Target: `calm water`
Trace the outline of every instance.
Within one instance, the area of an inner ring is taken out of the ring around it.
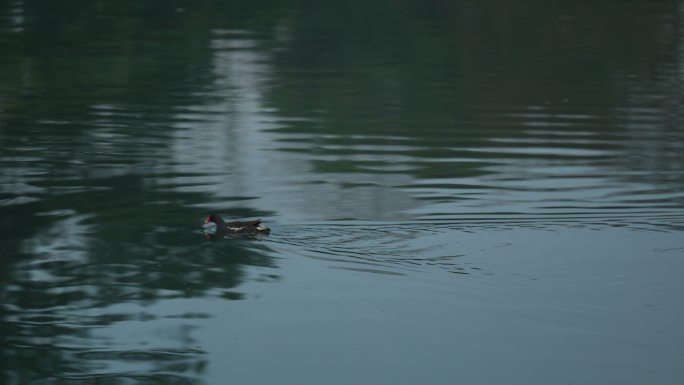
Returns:
[[[17,0],[0,2],[0,338],[0,383],[12,384],[684,384],[684,114],[684,1],[530,2],[364,1],[79,1],[60,2]],[[199,231],[204,215],[217,212],[228,218],[263,218],[273,231],[268,237],[207,241]]]

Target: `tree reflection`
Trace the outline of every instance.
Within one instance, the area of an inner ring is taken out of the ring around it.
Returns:
[[[213,27],[241,25],[260,4],[250,4],[236,12],[231,4],[164,2],[139,3],[80,0],[60,8],[45,2],[27,0],[0,4],[0,129],[2,172],[0,176],[0,228],[5,256],[0,263],[2,314],[0,323],[2,382],[8,384],[43,383],[194,383],[200,381],[206,364],[203,350],[194,343],[190,326],[211,312],[188,313],[181,307],[165,317],[144,310],[161,302],[175,303],[186,299],[215,298],[238,301],[244,295],[239,289],[248,266],[275,267],[270,250],[265,244],[248,240],[208,243],[199,230],[199,218],[207,213],[196,205],[218,206],[225,215],[262,216],[270,213],[244,205],[252,197],[217,197],[203,191],[182,191],[187,185],[181,179],[199,170],[174,171],[173,148],[173,127],[182,120],[177,113],[188,106],[205,104],[208,98],[200,91],[214,80],[205,69],[212,52],[207,42]],[[127,342],[130,331],[147,329],[151,333]],[[159,325],[167,325],[163,338],[154,336]],[[149,170],[158,172],[159,179],[149,179]]]
[[[243,298],[237,288],[243,280],[245,266],[274,267],[269,248],[263,244],[247,241],[208,242],[199,231],[199,214],[193,210],[166,208],[147,212],[166,212],[155,218],[133,210],[122,209],[116,214],[97,210],[98,203],[104,201],[111,203],[124,199],[117,187],[105,190],[99,198],[88,192],[70,197],[81,201],[80,214],[66,211],[63,215],[36,216],[39,205],[13,206],[10,211],[11,231],[7,228],[13,248],[7,252],[13,257],[3,265],[3,316],[1,325],[3,340],[2,360],[8,383],[26,383],[33,379],[53,379],[47,382],[63,383],[129,379],[133,383],[190,383],[199,379],[206,365],[203,351],[197,347],[188,330],[194,319],[210,317],[211,312],[191,314],[179,308],[167,337],[162,339],[139,336],[139,343],[123,342],[99,331],[105,328],[116,331],[125,325],[155,323],[159,315],[146,313],[144,308],[161,300],[214,297],[231,300]],[[126,177],[100,181],[99,184],[134,186],[136,180]],[[184,223],[163,221],[170,217],[188,218]],[[158,201],[169,199],[148,194],[144,197]],[[111,366],[124,368],[121,373],[113,374]],[[46,200],[39,204],[49,207],[57,203]],[[145,368],[143,373],[126,375],[127,371],[138,371]],[[121,305],[138,303],[132,308]]]

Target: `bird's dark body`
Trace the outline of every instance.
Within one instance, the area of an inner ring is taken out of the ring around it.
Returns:
[[[224,226],[222,226],[222,229],[227,231],[244,232],[251,232],[249,231],[260,232],[267,231],[268,229],[260,224],[262,222],[259,218],[258,220],[246,221],[240,221],[224,222]]]
[[[264,234],[270,232],[270,229],[262,225],[262,220],[261,219],[246,221],[237,221],[225,222],[218,214],[210,214],[205,220],[205,224],[214,223],[216,226],[214,235],[231,234],[253,234],[260,233]]]

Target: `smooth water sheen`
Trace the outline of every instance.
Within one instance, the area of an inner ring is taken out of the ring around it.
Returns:
[[[12,0],[0,3],[0,358],[1,384],[541,384],[684,384],[684,106],[684,2],[678,1],[530,2],[362,1],[69,1]],[[203,218],[211,212],[230,218],[263,218],[272,234],[208,241],[202,234]]]

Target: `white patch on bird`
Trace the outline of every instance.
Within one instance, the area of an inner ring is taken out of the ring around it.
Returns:
[[[205,233],[214,234],[216,233],[217,229],[217,225],[214,223],[212,222],[208,222],[210,223],[207,223],[202,226]]]
[[[243,229],[243,227],[229,227],[228,229],[231,231],[239,231]]]
[[[257,228],[255,228],[259,231],[263,231],[267,229],[266,228],[262,226],[257,226]]]

